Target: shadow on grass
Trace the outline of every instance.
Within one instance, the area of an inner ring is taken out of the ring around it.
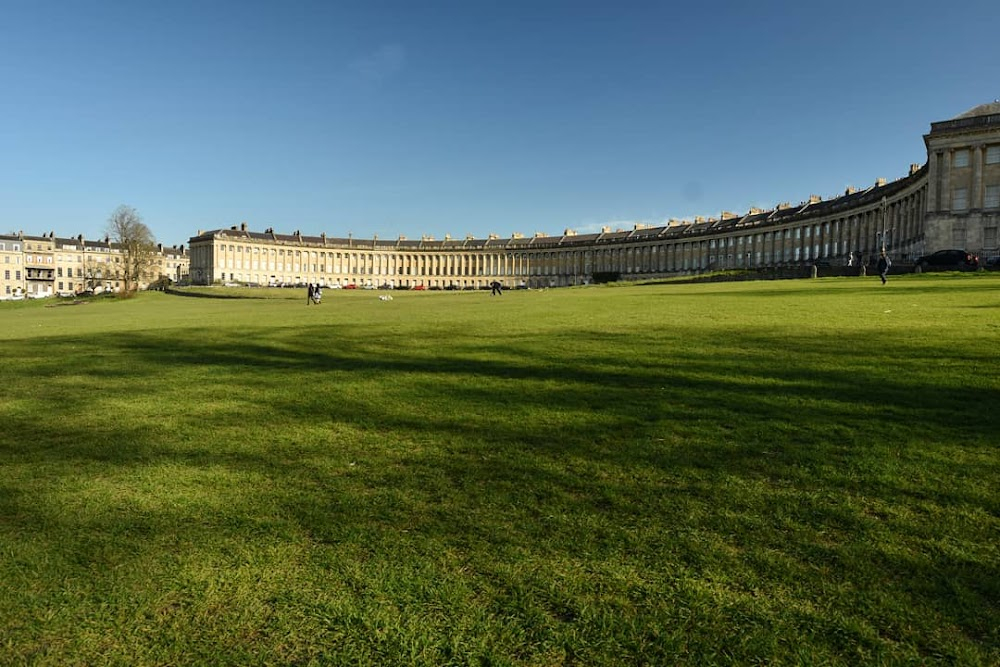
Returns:
[[[38,340],[13,350],[0,378],[20,395],[1,410],[0,462],[20,473],[0,483],[0,520],[7,535],[31,534],[56,555],[87,571],[144,558],[151,550],[225,540],[305,539],[332,549],[350,548],[368,558],[436,558],[441,551],[458,551],[466,566],[486,577],[494,560],[573,561],[599,572],[608,563],[630,563],[643,572],[641,593],[668,598],[687,575],[715,582],[738,601],[755,590],[775,595],[797,582],[788,604],[803,611],[798,631],[833,620],[818,617],[821,599],[835,617],[864,616],[875,636],[838,626],[854,642],[877,648],[884,637],[914,644],[926,656],[939,648],[919,631],[929,626],[953,627],[985,650],[996,645],[1000,572],[989,552],[1000,512],[992,485],[1000,476],[995,451],[1000,396],[995,381],[940,374],[932,369],[947,352],[922,342],[808,335],[780,340],[760,333],[703,342],[699,354],[666,352],[655,337],[636,334],[626,351],[615,336],[575,331],[576,351],[555,350],[545,339],[493,340],[434,348],[380,343],[339,325],[282,332],[189,330],[182,337],[145,333],[93,342],[75,338],[46,340],[48,350],[74,346],[73,359],[38,352]],[[106,485],[105,507],[75,514],[38,496],[68,489],[88,493],[87,479]],[[665,598],[640,623],[648,632],[674,612]],[[159,492],[136,481],[158,468],[176,471],[185,483],[164,474]],[[833,368],[819,351],[832,347],[855,352]],[[585,613],[581,601],[564,603],[559,618],[571,619]],[[952,361],[969,370],[994,360],[967,357]],[[833,644],[829,650],[845,655],[850,647]],[[49,478],[33,482],[32,469]]]

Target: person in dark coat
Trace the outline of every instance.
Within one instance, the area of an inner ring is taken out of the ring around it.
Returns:
[[[501,283],[497,281],[490,282],[491,290],[491,296],[496,295],[502,295],[502,287]]]
[[[884,250],[880,254],[877,264],[878,271],[883,285],[887,283],[887,274],[891,266],[891,261]]]
[[[313,302],[314,294],[314,287],[312,283],[309,283],[308,286],[307,305],[309,305]]]

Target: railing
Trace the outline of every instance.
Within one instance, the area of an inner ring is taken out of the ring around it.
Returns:
[[[976,116],[966,118],[935,122],[931,123],[931,133],[941,132],[951,130],[963,129],[1000,124],[1000,114],[988,114],[990,115]]]

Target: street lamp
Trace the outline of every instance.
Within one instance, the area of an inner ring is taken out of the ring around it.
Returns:
[[[886,236],[891,233],[892,228],[886,229],[887,219],[887,200],[884,196],[881,201],[881,210],[882,214],[881,227],[881,232],[876,234],[880,240],[880,248],[882,253],[886,252]]]

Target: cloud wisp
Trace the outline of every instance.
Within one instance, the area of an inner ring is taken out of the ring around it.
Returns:
[[[384,44],[373,51],[362,56],[350,63],[349,70],[356,76],[365,82],[375,84],[380,83],[393,76],[402,70],[405,64],[406,56],[405,50],[400,44]]]

